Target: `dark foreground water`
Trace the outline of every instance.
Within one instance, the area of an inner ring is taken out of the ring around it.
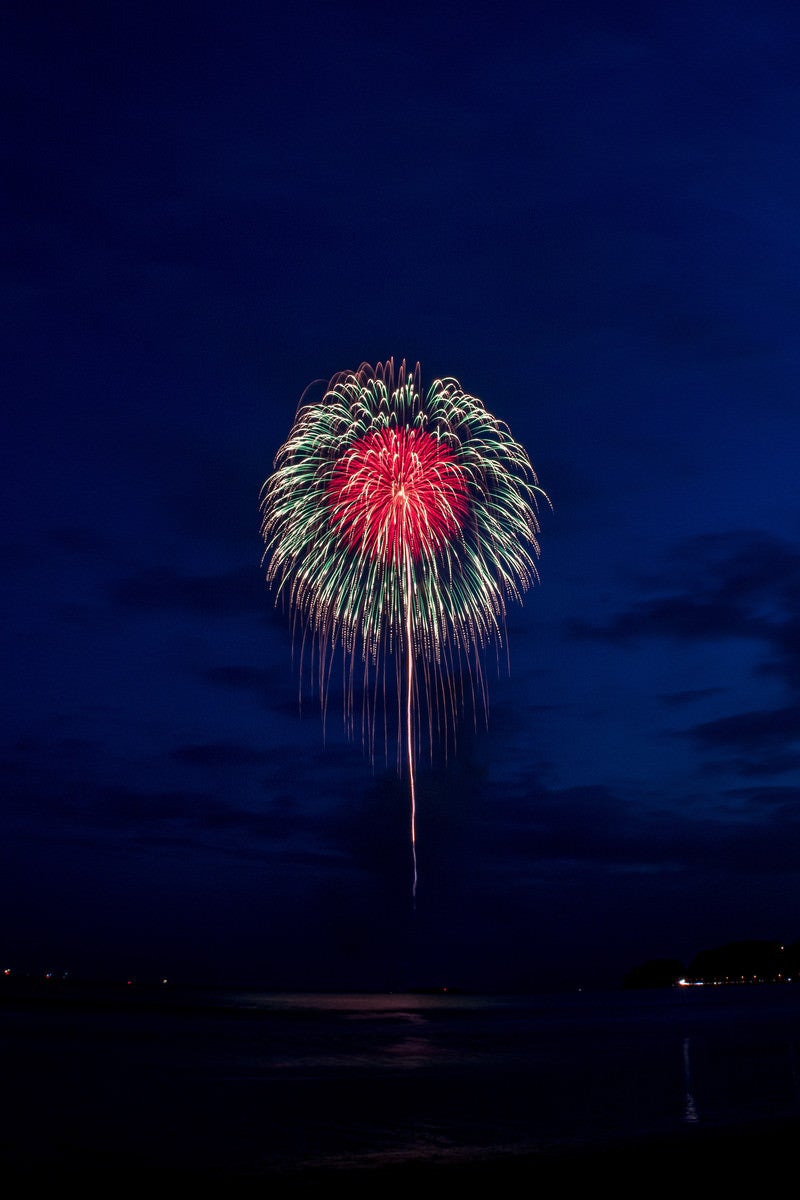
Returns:
[[[0,1161],[14,1170],[72,1171],[78,1163],[100,1168],[282,1176],[313,1167],[334,1172],[390,1163],[476,1161],[562,1149],[609,1146],[622,1139],[669,1136],[686,1128],[712,1128],[800,1118],[800,984],[640,993],[598,993],[520,998],[405,995],[274,995],[255,993],[83,989],[24,995],[0,991],[0,1064],[4,1108],[0,1130]]]

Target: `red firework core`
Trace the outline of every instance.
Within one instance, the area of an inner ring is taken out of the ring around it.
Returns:
[[[329,487],[333,521],[340,526],[351,548],[388,562],[400,563],[407,551],[415,559],[436,553],[462,526],[468,510],[467,488],[463,473],[449,448],[427,431],[402,427],[376,430],[357,439],[334,468]]]

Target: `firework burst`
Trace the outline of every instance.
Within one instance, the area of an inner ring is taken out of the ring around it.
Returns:
[[[506,428],[454,379],[436,379],[422,397],[419,363],[413,372],[392,361],[334,375],[319,403],[303,403],[261,494],[267,580],[290,605],[318,672],[324,717],[332,660],[339,650],[343,655],[346,723],[351,736],[354,728],[354,695],[362,691],[361,734],[374,755],[376,727],[382,710],[385,746],[389,740],[385,707],[378,702],[389,684],[398,695],[398,764],[405,753],[411,796],[411,838],[416,892],[416,760],[424,729],[432,753],[435,742],[452,740],[464,709],[487,712],[482,658],[487,645],[504,646],[506,602],[518,599],[537,580],[537,496],[544,497],[526,453]]]

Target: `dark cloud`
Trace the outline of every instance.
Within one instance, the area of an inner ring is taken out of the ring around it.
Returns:
[[[210,668],[202,673],[202,677],[209,682],[221,686],[261,692],[270,686],[274,680],[274,673],[265,669],[231,665]]]
[[[665,572],[640,579],[643,587],[668,593],[636,604],[602,626],[577,625],[578,634],[616,641],[630,637],[669,636],[690,638],[712,636],[760,636],[777,617],[790,615],[800,595],[800,549],[795,544],[761,531],[733,531],[722,534],[706,534],[687,538],[672,549]]]
[[[461,766],[449,781],[443,772],[438,787],[432,779],[422,781],[419,810],[425,833],[421,843],[423,859],[452,886],[465,887],[465,874],[470,871],[480,887],[487,886],[498,869],[503,871],[504,887],[524,889],[538,882],[562,880],[564,889],[615,888],[620,880],[639,877],[691,880],[691,885],[735,869],[743,887],[745,876],[760,877],[773,871],[796,875],[800,867],[800,809],[792,808],[797,789],[781,789],[769,802],[759,788],[728,791],[728,798],[746,802],[746,808],[720,805],[714,814],[708,804],[701,808],[651,807],[623,797],[602,783],[568,788],[549,788],[536,777],[499,790],[470,766]],[[402,788],[397,793],[396,810],[402,810]],[[387,855],[398,848],[387,843]]]
[[[306,682],[301,689],[299,678],[292,670],[287,648],[287,665],[285,670],[231,665],[225,665],[209,668],[201,672],[201,679],[215,686],[251,694],[270,712],[296,719],[307,714],[319,720],[322,710],[317,681]],[[330,717],[335,714],[338,721],[343,718],[345,706],[340,685],[331,689],[326,704],[326,711]],[[354,690],[352,702],[360,704],[361,693]]]
[[[752,755],[748,758],[737,758],[726,763],[720,764],[720,770],[730,770],[734,773],[744,777],[772,776],[790,773],[800,770],[800,753],[780,752],[771,751],[758,757]]]
[[[758,807],[779,807],[794,815],[800,816],[800,787],[776,785],[772,786],[760,786],[752,788],[742,788],[730,789],[728,794],[735,798],[744,800],[750,805]]]
[[[670,583],[680,585],[670,595],[639,602],[601,626],[573,625],[572,634],[620,644],[638,639],[665,638],[690,642],[745,638],[763,644],[764,654],[757,673],[781,680],[793,696],[800,690],[800,622],[795,615],[800,594],[800,554],[796,545],[766,533],[732,532],[725,534],[699,536],[682,542],[674,551]],[[785,706],[751,709],[699,723],[684,731],[704,752],[726,752],[715,768],[753,777],[782,774],[797,769],[800,722],[800,706],[793,702]],[[696,689],[661,697],[674,707],[690,700],[711,697],[716,689]]]
[[[98,777],[115,767],[107,746],[84,739],[62,739],[51,743],[27,737],[8,748],[0,761],[0,777],[5,798],[2,814],[6,836],[39,840],[56,829],[71,842],[98,846],[110,839],[132,844],[154,844],[153,839],[188,845],[218,845],[222,852],[235,854],[257,841],[263,854],[271,844],[278,855],[290,843],[320,841],[325,854],[347,845],[352,831],[347,815],[363,798],[364,764],[352,747],[320,746],[316,753],[299,756],[291,745],[260,750],[238,742],[179,745],[167,754],[176,768],[188,768],[192,782],[201,770],[208,778],[203,788],[190,785],[154,789],[126,783],[109,783]],[[352,786],[352,798],[343,806],[341,797]]]
[[[531,861],[561,860],[598,866],[610,872],[712,873],[735,868],[745,874],[760,874],[774,869],[795,874],[800,868],[800,808],[794,808],[800,795],[796,788],[730,789],[729,796],[748,801],[753,810],[732,822],[725,811],[713,818],[705,808],[696,815],[672,809],[649,810],[617,797],[607,788],[591,787],[550,791],[534,799],[540,813],[529,830],[518,830],[513,844],[519,854],[529,853]],[[777,820],[780,814],[783,842],[776,846]],[[516,852],[510,844],[506,854]]]
[[[764,675],[773,675],[782,679],[793,689],[800,690],[800,617],[790,617],[775,628],[770,638],[774,653],[774,657],[763,663],[760,669]]]
[[[201,677],[206,681],[216,686],[253,692],[263,698],[272,691],[279,680],[278,672],[270,669],[233,665],[223,665],[210,668],[202,672]]]
[[[270,755],[268,751],[258,750],[240,743],[216,742],[182,746],[171,751],[171,757],[177,762],[194,766],[215,768],[237,766],[246,766],[263,762],[269,759]]]
[[[81,779],[80,783],[58,778],[25,778],[21,772],[9,772],[6,764],[5,778],[15,777],[15,801],[6,805],[7,836],[51,837],[57,828],[67,840],[82,843],[99,855],[106,838],[120,839],[131,844],[152,844],[154,839],[188,846],[208,843],[223,852],[235,853],[255,839],[263,845],[279,844],[296,833],[318,829],[312,812],[302,818],[286,804],[274,809],[266,800],[258,811],[222,799],[211,791],[193,791],[178,789],[150,791],[122,785],[105,785]]]
[[[147,611],[175,611],[190,614],[222,616],[247,612],[263,613],[268,608],[263,575],[258,566],[250,568],[239,568],[223,574],[206,576],[187,576],[165,569],[147,570],[127,579],[120,580],[113,588],[113,599],[119,606]]]
[[[502,839],[497,846],[498,858],[517,858],[530,867],[555,862],[590,864],[613,871],[639,869],[674,869],[693,858],[691,829],[671,813],[643,812],[637,805],[621,798],[608,786],[599,784],[560,789],[534,782],[510,805],[492,809],[492,832],[484,831],[488,839]]]
[[[796,615],[800,597],[800,547],[766,532],[738,531],[724,534],[702,535],[685,540],[673,550],[670,574],[646,580],[648,590],[669,590],[668,594],[638,601],[600,625],[573,618],[566,627],[573,638],[594,640],[619,645],[649,639],[667,639],[692,643],[739,639],[763,643],[766,655],[757,670],[763,674],[778,676],[791,690],[800,689],[800,620]],[[749,722],[755,732],[756,726],[745,714],[739,720],[743,733]],[[680,697],[690,697],[693,693],[676,693]]]
[[[658,697],[666,707],[682,707],[697,701],[708,699],[721,694],[724,689],[715,687],[698,688],[675,692],[662,694]]]
[[[800,705],[792,705],[779,709],[759,710],[746,712],[701,723],[685,731],[706,749],[719,747],[744,751],[770,749],[779,749],[800,739]]]
[[[762,623],[743,610],[737,601],[674,594],[666,597],[640,602],[627,611],[617,614],[606,625],[598,626],[579,620],[573,620],[566,626],[573,637],[600,640],[619,644],[639,638],[674,638],[680,640],[705,640],[727,637],[764,637],[767,631]]]

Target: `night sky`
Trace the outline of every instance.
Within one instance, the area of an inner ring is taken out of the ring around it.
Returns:
[[[632,964],[741,938],[800,938],[800,338],[800,16],[794,4],[743,2],[442,5],[295,4],[289,14],[262,3],[186,4],[17,4],[2,36],[0,79],[5,101],[2,612],[3,716],[0,738],[0,957],[17,969],[332,988],[443,985],[495,990],[618,983]],[[419,895],[412,911],[407,783],[347,740],[334,702],[324,738],[317,697],[300,689],[289,615],[275,606],[262,569],[258,496],[308,383],[391,356],[422,363],[423,381],[454,375],[523,442],[554,507],[541,509],[541,582],[509,616],[510,675],[490,657],[490,725],[464,723],[455,755],[419,766]]]

